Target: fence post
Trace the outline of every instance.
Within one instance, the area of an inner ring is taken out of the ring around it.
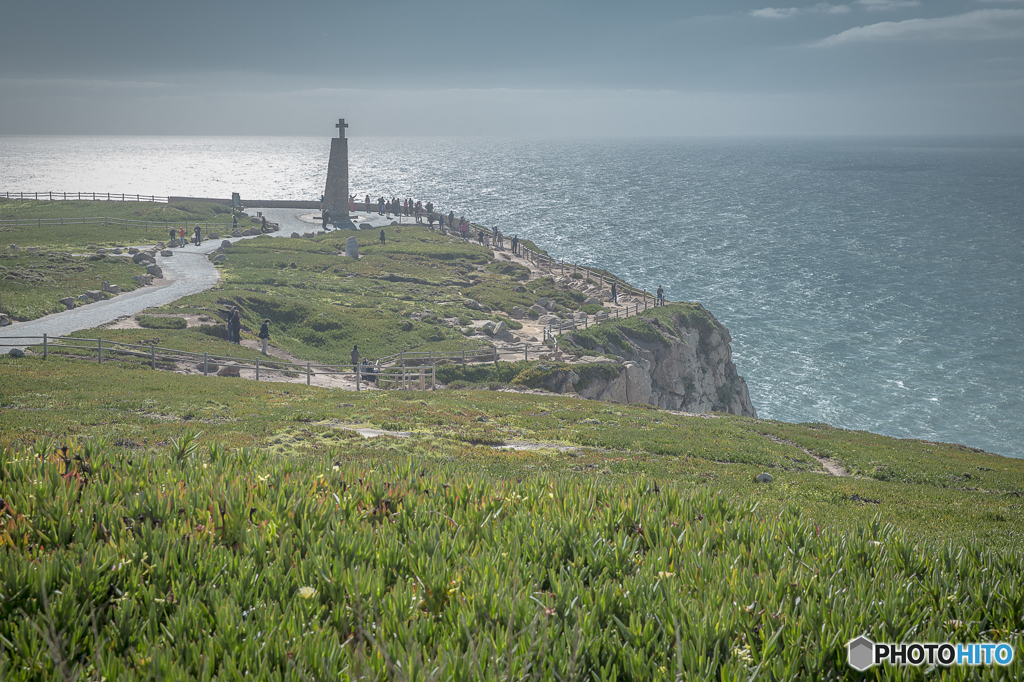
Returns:
[[[525,361],[528,361],[528,355],[529,345],[526,343],[524,343],[524,357]]]
[[[260,366],[260,362],[259,358],[256,359],[255,370],[255,381],[259,381]]]
[[[425,374],[425,369],[421,366],[419,369],[419,390],[423,391],[426,387],[425,382],[426,377]]]
[[[154,371],[156,369],[155,362],[155,344],[151,343],[151,367]]]
[[[310,362],[307,362],[307,385],[310,385],[310,373],[311,369]]]
[[[463,349],[461,353],[462,353],[462,365],[465,366],[466,364],[465,350]]]
[[[208,376],[208,356],[207,352],[204,352],[204,356],[203,367],[204,376]]]
[[[47,358],[48,345],[47,344],[47,335],[45,332],[43,335],[43,359]]]
[[[431,365],[431,390],[434,391],[436,390],[436,365]]]
[[[97,338],[98,346],[98,364],[102,364],[102,341],[100,337]]]
[[[355,366],[355,377],[356,391],[359,392],[360,390],[361,378],[361,374],[359,366]]]

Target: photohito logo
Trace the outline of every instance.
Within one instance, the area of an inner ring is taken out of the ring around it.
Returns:
[[[918,666],[923,664],[944,666],[961,665],[979,666],[984,665],[993,665],[1008,666],[1014,659],[1015,653],[1013,647],[1007,643],[968,643],[964,644],[940,643],[902,643],[898,644],[876,643],[863,635],[848,643],[848,665],[861,672],[875,665],[886,664],[903,666],[907,665]]]

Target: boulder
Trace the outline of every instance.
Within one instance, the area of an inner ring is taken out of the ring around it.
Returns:
[[[154,264],[149,264],[146,269],[147,274],[151,275],[157,279],[162,279],[163,277],[162,269],[158,265]]]
[[[243,236],[242,231],[239,229],[235,229],[232,233],[232,237],[239,237]]]
[[[16,358],[25,358],[25,353],[22,349],[18,348],[12,348],[8,353],[9,356]]]
[[[472,299],[468,299],[464,302],[464,306],[470,309],[479,311],[481,308],[480,303]]]
[[[556,315],[552,314],[546,314],[548,315],[543,315],[538,319],[538,323],[545,325],[556,325],[562,322],[561,318]]]
[[[65,308],[71,309],[75,307],[75,301],[74,297],[66,297],[61,299],[60,298],[60,302],[67,307]]]
[[[359,249],[358,240],[353,236],[346,238],[346,256],[358,259],[359,257]]]
[[[600,305],[601,301],[594,297],[589,297],[584,301],[584,305]]]
[[[217,372],[220,368],[219,366],[211,362],[206,362],[206,372]],[[199,362],[196,367],[200,372],[204,371],[204,362]]]
[[[0,313],[0,326],[7,326],[11,324],[11,321],[8,315]]]
[[[133,280],[140,284],[145,286],[152,285],[153,281],[153,276],[148,274],[144,275],[137,275],[132,277]]]
[[[139,249],[135,247],[130,247],[127,252],[131,255],[135,255],[140,253]]]
[[[161,257],[170,257],[174,255],[173,251],[169,249],[165,249],[160,252]]]
[[[93,299],[87,294],[80,294],[76,300],[81,303],[86,304],[93,302]]]
[[[9,250],[19,250],[19,247],[15,244],[10,244],[9,248],[11,249]]]
[[[507,326],[502,320],[493,325],[492,334],[497,335],[503,332],[507,331]]]
[[[392,221],[390,224],[390,226],[397,226],[400,224],[396,221]]]
[[[546,297],[542,297],[536,301],[536,305],[543,308],[547,308],[550,301],[550,299]]]
[[[116,285],[112,285],[107,281],[102,282],[102,290],[105,292],[115,294],[115,295],[121,293],[120,288]]]
[[[369,230],[373,228],[372,224],[368,223],[362,223],[358,226],[360,230]],[[13,244],[11,248],[16,248]]]
[[[539,314],[542,315],[548,312],[546,309],[538,305],[535,305],[531,306],[530,310]]]
[[[240,367],[236,365],[228,365],[222,367],[216,372],[217,376],[228,377],[240,377]]]
[[[117,255],[121,255],[123,252],[121,248],[115,248],[110,251],[111,254]]]
[[[152,257],[145,253],[136,251],[132,258],[133,263],[138,264],[152,261]]]
[[[105,300],[107,298],[102,291],[96,290],[91,290],[86,292],[86,295],[95,301],[101,300]]]
[[[207,238],[211,240],[216,240],[220,238],[220,237],[219,233],[210,233]]]
[[[250,219],[251,223],[255,223],[259,224],[263,221],[261,216],[255,216]]]
[[[214,257],[212,262],[217,263],[225,262],[227,259],[226,255],[222,254],[219,254]]]
[[[754,481],[760,483],[770,483],[773,481],[773,477],[769,474],[765,472],[760,474],[756,477],[755,477]]]
[[[228,240],[223,240],[221,243],[220,248],[228,249],[232,246],[232,242]]]
[[[293,232],[290,236],[290,238],[300,238],[301,236],[299,233],[295,232]]]
[[[166,244],[167,243],[160,241],[156,243],[155,248],[158,250],[162,250],[166,248]],[[98,248],[97,253],[101,252]]]
[[[550,311],[554,313],[557,309],[557,305],[555,301],[548,301],[548,302],[545,307]]]
[[[521,319],[525,317],[527,313],[523,309],[518,306],[513,306],[512,311],[511,309],[510,316],[514,319]]]

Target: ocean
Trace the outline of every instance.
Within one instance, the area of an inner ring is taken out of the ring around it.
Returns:
[[[897,436],[960,443],[1016,458],[1024,454],[1024,139],[896,138],[872,139],[615,139],[355,138],[349,140],[352,193],[429,199],[442,209],[535,241],[557,258],[607,269],[651,291],[662,284],[669,299],[699,301],[730,329],[735,360],[760,417],[793,422],[817,422]],[[76,191],[229,197],[235,191],[245,198],[318,199],[324,188],[330,138],[0,136],[0,191]]]

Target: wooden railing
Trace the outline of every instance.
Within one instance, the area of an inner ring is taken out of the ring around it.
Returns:
[[[311,385],[311,377],[320,375],[352,376],[356,391],[361,390],[361,380],[376,380],[379,388],[436,390],[436,365],[417,367],[360,365],[357,373],[352,365],[326,365],[309,362],[299,363],[233,357],[191,352],[158,347],[153,344],[144,345],[105,340],[101,338],[52,337],[45,334],[41,336],[0,336],[0,347],[22,347],[28,345],[41,349],[43,360],[52,352],[67,350],[85,351],[86,358],[95,356],[97,363],[114,360],[119,356],[148,360],[152,369],[158,369],[158,364],[177,363],[197,363],[197,367],[204,375],[215,374],[225,365],[238,370],[247,369],[255,371],[255,380],[259,381],[261,371],[277,371],[293,376],[305,375],[307,385]]]
[[[46,200],[53,201],[59,200],[124,201],[168,203],[168,196],[159,196],[121,193],[71,192],[4,192],[3,197],[10,199]]]

